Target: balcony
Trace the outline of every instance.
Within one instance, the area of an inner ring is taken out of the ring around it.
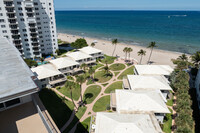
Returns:
[[[90,61],[86,61],[83,63],[88,64],[96,63],[96,60],[88,60]]]
[[[5,7],[14,7],[13,1],[6,1],[4,0]]]
[[[33,2],[29,1],[25,1],[25,7],[34,7],[33,4]]]
[[[16,13],[14,9],[14,7],[6,7],[7,13]]]
[[[28,23],[36,23],[36,22],[35,18],[27,18]]]
[[[67,74],[71,73],[72,74],[76,73],[80,71],[81,71],[83,70],[79,68],[76,68],[72,69],[60,70],[62,73]]]
[[[67,79],[68,78],[63,77],[65,78],[61,78],[53,80],[48,83],[51,85],[53,85],[65,82]]]

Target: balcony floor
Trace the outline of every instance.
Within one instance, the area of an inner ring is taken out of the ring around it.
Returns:
[[[23,104],[4,111],[0,112],[0,133],[18,133],[16,132],[23,133],[47,133],[47,131],[32,101],[27,103]]]

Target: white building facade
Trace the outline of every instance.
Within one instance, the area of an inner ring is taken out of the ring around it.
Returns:
[[[55,18],[54,7],[53,0],[0,0],[0,34],[5,37],[9,39],[15,46],[25,58],[28,58],[41,57],[43,53],[45,55],[51,54],[55,54],[56,49],[58,49],[57,38]]]

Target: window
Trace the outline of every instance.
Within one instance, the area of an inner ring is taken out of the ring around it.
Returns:
[[[38,3],[34,2],[34,5],[38,5]]]
[[[4,33],[7,33],[7,31],[5,30],[1,31]]]
[[[20,103],[20,99],[18,98],[5,102],[6,107],[9,107]]]
[[[35,10],[40,10],[37,8],[35,8]]]
[[[46,80],[44,79],[39,80],[42,81],[42,82]]]
[[[0,16],[3,16],[3,13],[0,13]]]
[[[26,32],[26,29],[21,30],[24,32]]]
[[[36,15],[39,15],[39,13],[36,13]]]
[[[25,46],[29,46],[29,44],[25,44]]]
[[[28,51],[30,51],[30,48],[25,49]]]
[[[19,20],[24,21],[24,19],[22,18]]]
[[[20,16],[23,16],[23,13],[19,13]]]
[[[5,25],[1,25],[1,28],[5,28],[6,26]]]
[[[49,3],[49,6],[51,6],[51,3]]]
[[[0,109],[4,108],[4,104],[2,103],[0,103]]]
[[[27,37],[27,34],[24,34],[24,37]]]
[[[4,22],[4,19],[0,19],[0,22]]]
[[[20,8],[19,6],[18,10],[22,10],[21,6]]]
[[[24,39],[24,41],[28,41],[28,39]]]
[[[21,5],[21,2],[17,2],[17,5]]]

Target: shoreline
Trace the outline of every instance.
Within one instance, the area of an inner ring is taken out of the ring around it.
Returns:
[[[183,53],[159,49],[154,49],[151,57],[151,61],[153,61],[153,64],[168,65],[174,67],[174,65],[171,61],[171,59],[175,59]],[[121,57],[119,58],[123,58],[125,57],[125,53],[123,51],[124,47],[130,47],[134,50],[130,53],[131,58],[135,59],[138,61],[140,60],[140,56],[137,55],[137,52],[141,49],[145,50],[146,52],[146,56],[143,57],[142,64],[147,64],[147,61],[150,53],[150,49],[145,48],[147,47],[135,45],[123,43],[124,42],[119,42],[116,47],[116,50],[114,56],[117,55]],[[112,54],[114,47],[111,42],[111,41],[100,39],[98,38],[84,37],[85,38],[89,46],[95,39],[97,42],[94,47],[95,48],[102,50],[105,54],[110,55]],[[58,39],[60,39],[63,41],[69,42],[69,43],[73,42],[77,39],[80,38],[84,38],[82,37],[84,36],[75,35],[64,33],[58,33]]]

